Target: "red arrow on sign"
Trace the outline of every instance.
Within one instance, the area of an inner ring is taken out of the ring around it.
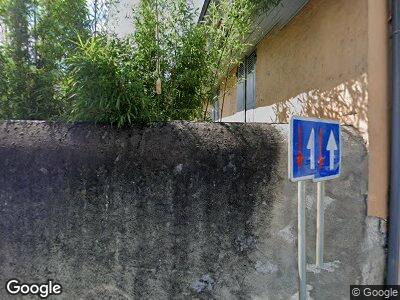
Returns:
[[[318,165],[321,170],[324,165],[324,161],[325,159],[323,155],[322,156],[323,150],[321,149],[323,149],[322,145],[323,141],[323,135],[322,128],[320,128],[319,133],[319,152]]]
[[[296,160],[297,166],[300,167],[304,164],[303,163],[304,158],[302,152],[302,128],[300,125],[298,128],[298,152]]]

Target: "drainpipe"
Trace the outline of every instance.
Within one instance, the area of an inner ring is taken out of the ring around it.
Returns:
[[[400,267],[399,263],[400,247],[400,199],[400,0],[392,0],[391,6],[392,20],[391,18],[392,28],[392,101],[391,132],[391,163],[390,186],[390,200],[389,223],[389,243],[388,248],[387,285],[399,285],[399,275]]]

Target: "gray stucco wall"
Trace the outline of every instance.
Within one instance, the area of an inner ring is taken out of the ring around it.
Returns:
[[[297,218],[296,185],[287,180],[287,125],[202,123],[177,122],[125,129],[89,124],[67,124],[36,122],[7,122],[0,125],[0,287],[11,277],[26,282],[43,282],[51,278],[63,285],[63,294],[58,299],[286,299],[297,297],[297,248],[296,230]],[[343,128],[343,170],[340,178],[327,183],[326,189],[327,197],[325,233],[326,239],[325,265],[321,271],[309,265],[308,280],[310,295],[315,299],[349,299],[349,284],[364,283],[382,283],[384,263],[384,235],[380,221],[366,217],[367,189],[367,152],[361,138],[349,128]],[[315,190],[310,181],[307,185],[307,260],[311,265],[315,259]],[[8,299],[5,289],[1,288],[0,299]]]

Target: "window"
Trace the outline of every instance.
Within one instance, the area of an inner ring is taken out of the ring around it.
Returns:
[[[245,72],[245,65],[246,64],[242,63],[238,66],[237,75],[238,80],[237,85],[237,101],[236,106],[237,112],[239,112],[245,110],[245,83],[246,79]]]
[[[239,121],[245,122],[248,121],[246,117],[246,111],[256,108],[256,99],[255,95],[256,81],[255,74],[256,76],[256,53],[255,51],[245,58],[243,63],[238,66],[237,75],[238,80],[237,85],[237,95],[236,108],[238,113],[243,112],[242,114],[239,114]]]
[[[220,115],[219,100],[217,100],[213,103],[212,110],[212,120],[214,121],[218,121],[220,119]]]

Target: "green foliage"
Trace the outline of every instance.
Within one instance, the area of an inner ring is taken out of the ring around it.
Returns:
[[[7,116],[11,115],[10,111],[11,109],[9,99],[9,92],[10,80],[8,76],[9,72],[7,69],[9,67],[10,63],[9,63],[7,58],[4,53],[4,49],[0,48],[0,113],[5,116]]]
[[[207,64],[206,41],[202,31],[195,22],[194,9],[184,0],[169,1],[165,0],[142,0],[134,19],[135,33],[133,37],[136,53],[135,57],[137,66],[145,81],[146,90],[151,92],[158,111],[157,115],[161,120],[180,119],[198,119],[201,115],[204,100],[202,90],[205,77]],[[163,86],[161,95],[154,94],[155,85],[158,78],[160,78]]]
[[[71,120],[89,120],[112,123],[122,126],[139,122],[162,121],[178,119],[196,120],[205,118],[208,105],[214,101],[222,80],[227,77],[231,69],[239,60],[248,46],[245,39],[250,30],[255,6],[252,0],[221,0],[212,2],[203,24],[197,25],[194,8],[185,0],[141,0],[134,13],[133,34],[125,39],[107,36],[104,29],[107,10],[116,0],[10,0],[0,0],[0,19],[7,28],[6,41],[0,51],[0,86],[0,117],[7,118],[45,119],[65,117]]]
[[[253,1],[245,0],[237,0],[233,1],[227,0],[213,1],[208,8],[208,12],[203,21],[202,26],[207,38],[208,65],[210,73],[209,78],[210,95],[206,106],[217,99],[210,97],[218,94],[220,83],[228,78],[233,67],[237,65],[250,45],[246,42],[246,38],[252,27],[253,15],[255,7]]]
[[[134,33],[126,42],[108,38],[104,36],[93,39],[88,44],[81,44],[79,53],[72,59],[68,60],[70,67],[69,71],[68,92],[73,103],[72,120],[91,120],[115,123],[121,126],[138,122],[161,121],[180,119],[196,120],[205,118],[208,104],[214,101],[221,80],[238,61],[247,46],[243,41],[251,26],[251,16],[254,6],[247,0],[222,0],[211,6],[210,13],[201,25],[196,24],[195,12],[187,0],[141,0],[134,15]],[[156,93],[157,80],[163,85],[161,93]]]
[[[3,46],[0,50],[2,69],[0,73],[0,98],[2,102],[0,109],[0,117],[5,118],[32,119],[53,119],[66,115],[66,109],[65,88],[62,84],[65,82],[66,58],[74,54],[77,47],[77,37],[80,36],[82,40],[86,40],[91,36],[92,22],[103,23],[104,13],[94,16],[90,15],[87,0],[0,0],[0,22],[7,30]],[[96,1],[94,8],[97,12],[104,11],[109,1]],[[7,87],[3,86],[4,82],[8,82]]]
[[[36,100],[39,106],[43,108],[42,113],[36,117],[45,119],[58,117],[64,114],[65,109],[63,95],[60,89],[60,85],[65,72],[65,59],[74,53],[77,47],[76,43],[78,34],[83,39],[88,39],[90,34],[89,28],[88,13],[85,0],[38,0],[37,13],[37,24],[34,33],[36,40],[35,46],[36,58],[36,85],[35,89],[36,93]]]
[[[256,15],[264,12],[269,10],[277,6],[282,0],[250,0],[250,1],[254,7],[255,11],[254,12]]]
[[[81,43],[79,52],[68,60],[68,93],[72,102],[72,120],[93,120],[101,122],[110,122],[121,126],[133,123],[179,119],[195,120],[201,118],[203,110],[205,97],[203,92],[208,73],[206,42],[203,30],[195,22],[194,11],[185,0],[170,1],[166,0],[142,0],[139,5],[134,17],[134,34],[125,40],[100,36],[93,38],[87,43]],[[161,80],[162,90],[161,94],[156,94],[156,83]]]
[[[0,11],[5,13],[2,16],[2,22],[9,27],[7,38],[9,44],[2,47],[2,71],[0,75],[2,75],[1,82],[7,82],[7,87],[2,88],[0,97],[5,105],[1,112],[2,115],[6,113],[10,114],[12,110],[19,111],[21,115],[31,115],[33,109],[32,105],[27,105],[27,100],[32,91],[33,83],[31,75],[29,48],[30,49],[28,16],[30,8],[30,1],[19,0],[13,1],[8,1],[4,0],[0,2],[2,7]]]
[[[92,38],[86,42],[79,41],[80,51],[68,59],[69,70],[66,84],[70,102],[72,107],[71,116],[72,120],[95,120],[101,122],[109,122],[114,123],[120,126],[133,121],[142,122],[148,121],[152,119],[153,103],[146,93],[143,84],[143,80],[134,66],[135,62],[132,50],[132,46],[128,40],[122,41],[115,39],[110,40],[103,36],[92,37]]]
[[[0,21],[7,29],[3,46],[0,51],[3,58],[0,82],[7,82],[7,88],[0,88],[0,98],[3,104],[0,108],[0,117],[5,118],[30,119],[50,119],[59,116],[64,110],[62,98],[59,93],[61,80],[64,75],[64,63],[65,57],[72,53],[77,46],[73,41],[78,35],[89,37],[89,30],[86,18],[87,14],[86,0],[0,0]]]
[[[98,34],[103,34],[107,32],[107,23],[109,15],[110,10],[115,7],[121,0],[87,0],[89,11],[88,17],[91,30],[94,36]]]
[[[77,38],[78,34],[83,39],[87,39],[90,33],[89,30],[88,10],[86,6],[86,0],[38,0],[37,13],[37,24],[34,34],[37,38],[36,47],[39,54],[38,61],[39,66],[51,67],[55,67],[62,62],[64,58],[75,51]]]

